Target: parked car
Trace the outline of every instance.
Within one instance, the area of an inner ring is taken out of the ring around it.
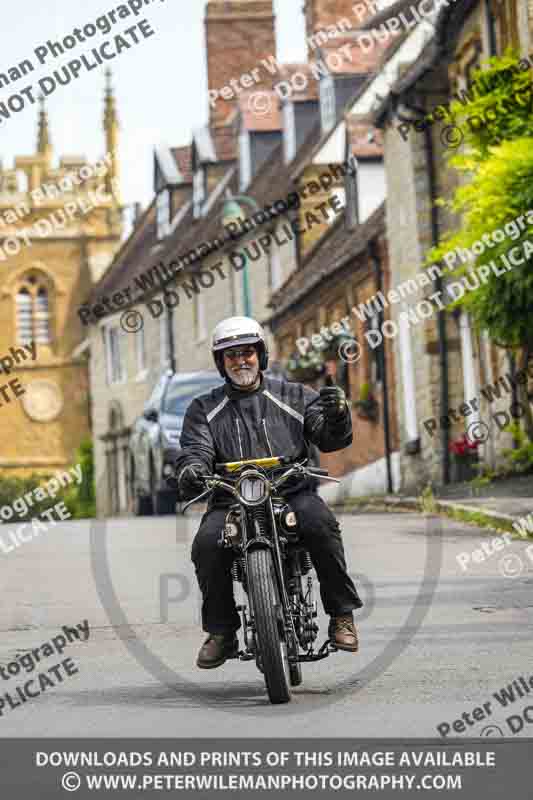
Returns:
[[[131,487],[134,500],[134,513],[138,516],[143,515],[173,513],[177,502],[177,492],[170,490],[164,478],[171,474],[179,446],[179,442],[185,414],[189,405],[192,400],[224,382],[216,371],[203,371],[173,374],[168,370],[158,380],[141,416],[134,423],[129,443]]]

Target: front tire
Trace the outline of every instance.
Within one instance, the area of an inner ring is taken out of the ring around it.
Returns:
[[[286,644],[280,633],[284,628],[283,612],[275,578],[274,566],[271,552],[266,549],[255,549],[248,553],[248,584],[255,626],[255,632],[257,647],[261,657],[261,666],[271,704],[288,703],[291,698],[289,685],[290,679]]]

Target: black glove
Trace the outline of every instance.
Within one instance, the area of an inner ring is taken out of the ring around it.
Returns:
[[[178,482],[178,486],[180,493],[190,494],[194,496],[200,494],[205,488],[204,482],[201,480],[201,476],[209,474],[207,469],[202,463],[193,463],[182,468],[177,477]]]
[[[346,396],[341,387],[334,385],[331,376],[327,376],[326,381],[327,385],[320,389],[320,401],[327,421],[332,422],[336,422],[341,420],[345,416],[347,408]]]

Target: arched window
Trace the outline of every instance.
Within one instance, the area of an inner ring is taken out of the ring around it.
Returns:
[[[16,297],[17,338],[19,344],[30,344],[33,340],[39,344],[51,344],[50,325],[49,296],[48,291],[39,279],[34,276],[29,276],[18,289]]]

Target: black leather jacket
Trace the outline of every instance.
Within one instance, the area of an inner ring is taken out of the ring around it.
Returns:
[[[285,381],[261,375],[261,385],[253,392],[242,391],[227,383],[192,401],[186,413],[180,441],[181,448],[176,465],[178,471],[188,464],[201,462],[213,473],[215,463],[235,461],[272,456],[284,456],[294,460],[311,456],[309,463],[317,466],[316,445],[322,452],[332,452],[346,447],[353,442],[351,416],[348,407],[344,416],[335,424],[328,423],[323,413],[318,393],[302,384]],[[288,495],[296,491],[315,490],[319,483],[314,479],[298,478],[292,483],[288,481],[282,494]],[[211,498],[209,506],[225,506],[233,502],[227,493],[215,492]]]

